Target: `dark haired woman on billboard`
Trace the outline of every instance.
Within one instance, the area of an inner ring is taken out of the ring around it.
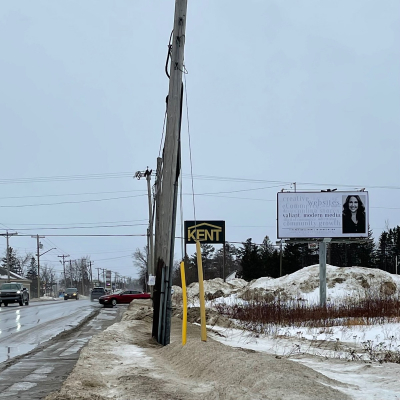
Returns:
[[[346,197],[345,202],[343,206],[342,223],[342,227],[343,233],[365,233],[366,231],[365,207],[362,202],[358,195],[350,195]]]

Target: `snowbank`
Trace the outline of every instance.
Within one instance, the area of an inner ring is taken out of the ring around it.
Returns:
[[[262,277],[249,283],[241,279],[234,279],[228,283],[219,278],[210,280],[204,282],[204,287],[206,300],[213,300],[220,301],[225,298],[225,301],[233,301],[261,299],[272,300],[278,296],[283,300],[293,300],[306,301],[310,304],[317,304],[319,300],[319,265],[315,264],[304,268],[294,273],[278,278]],[[377,293],[390,295],[398,292],[400,287],[400,277],[378,269],[355,267],[338,267],[327,265],[326,275],[327,281],[327,302],[337,300],[347,296],[360,297]],[[189,306],[198,306],[199,290],[198,282],[188,285],[187,292]],[[182,297],[182,288],[174,286],[173,302],[177,305],[181,305]]]

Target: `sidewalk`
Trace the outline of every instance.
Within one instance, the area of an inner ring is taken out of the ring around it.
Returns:
[[[74,370],[64,383],[60,391],[51,394],[44,400],[101,400],[106,399],[131,400],[195,400],[199,399],[216,400],[277,400],[281,399],[298,400],[346,400],[350,398],[345,394],[346,385],[326,377],[303,365],[265,353],[226,346],[209,338],[206,343],[200,340],[200,326],[189,324],[187,346],[181,346],[181,320],[175,316],[172,321],[171,344],[163,348],[151,338],[152,310],[148,301],[133,301],[124,315],[122,321],[111,326],[91,339],[89,343],[82,351]]]

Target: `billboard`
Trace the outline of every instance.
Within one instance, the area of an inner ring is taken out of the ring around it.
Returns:
[[[278,192],[277,197],[277,237],[281,239],[290,238],[357,238],[368,237],[369,213],[368,192],[357,192],[351,191],[347,192],[335,191],[329,192]]]
[[[184,221],[184,228],[185,244],[194,243],[197,241],[204,243],[218,243],[223,244],[225,241],[225,221]]]

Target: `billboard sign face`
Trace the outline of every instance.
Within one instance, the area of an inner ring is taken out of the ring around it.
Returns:
[[[368,237],[369,215],[369,211],[368,192],[343,192],[333,191],[331,192],[279,192],[277,196],[277,221],[278,227],[277,238],[357,238]]]
[[[186,244],[195,243],[198,241],[205,243],[223,244],[225,241],[225,221],[184,221],[185,241]]]

